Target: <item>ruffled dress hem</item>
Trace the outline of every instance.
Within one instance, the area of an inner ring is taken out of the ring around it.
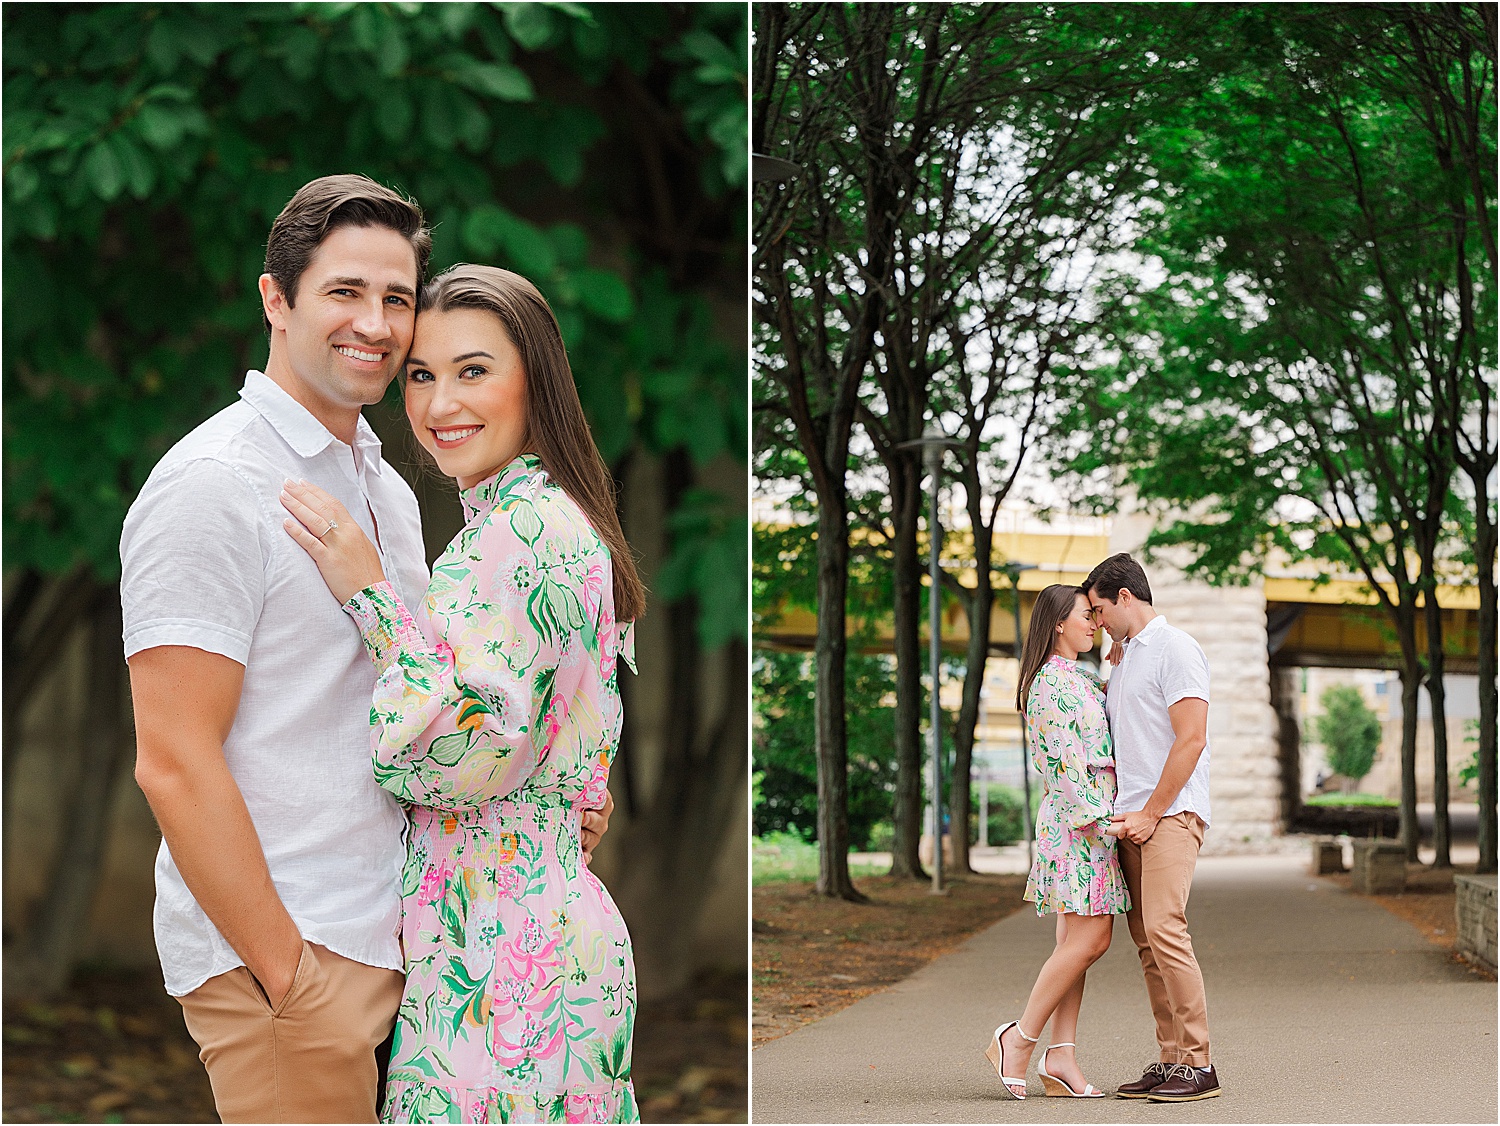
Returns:
[[[632,1086],[629,1080],[601,1090],[578,1089],[562,1092],[514,1092],[492,1087],[466,1088],[396,1080],[387,1084],[383,1123],[449,1122],[454,1123],[633,1123],[641,1121]]]
[[[1055,872],[1045,871],[1041,865],[1034,865],[1022,899],[1035,904],[1038,916],[1065,912],[1087,916],[1126,913],[1130,907],[1130,899],[1121,868],[1113,856],[1097,862],[1063,861]]]

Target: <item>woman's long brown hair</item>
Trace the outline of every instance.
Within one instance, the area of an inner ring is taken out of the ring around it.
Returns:
[[[1034,606],[1023,650],[1016,702],[1017,709],[1024,715],[1030,688],[1041,667],[1052,653],[1058,624],[1065,620],[1075,607],[1077,597],[1083,593],[1080,587],[1053,583],[1040,593]]]
[[[449,311],[456,308],[482,309],[497,316],[520,354],[526,378],[526,449],[537,453],[547,474],[578,504],[611,556],[616,620],[633,621],[644,613],[647,595],[618,519],[614,483],[594,441],[581,404],[555,316],[537,288],[521,275],[500,268],[458,263],[422,288],[418,311]]]

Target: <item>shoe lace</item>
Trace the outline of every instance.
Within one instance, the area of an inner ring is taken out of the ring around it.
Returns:
[[[1176,1078],[1181,1078],[1189,1082],[1194,1082],[1198,1078],[1192,1065],[1182,1064],[1166,1065],[1165,1077],[1167,1081]]]

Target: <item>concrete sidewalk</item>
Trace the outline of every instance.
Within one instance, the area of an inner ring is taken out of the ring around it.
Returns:
[[[758,1123],[837,1122],[1495,1122],[1497,1118],[1497,986],[1454,963],[1412,926],[1362,898],[1307,875],[1304,856],[1206,858],[1200,861],[1189,908],[1190,927],[1207,984],[1214,1059],[1226,1092],[1219,1098],[1188,1104],[1153,1104],[1142,1100],[1045,1098],[1033,1064],[1027,1101],[1008,1101],[981,1052],[996,1025],[1019,1015],[1037,971],[1052,948],[1054,921],[1023,909],[883,992],[753,1051],[751,1120]],[[1155,1056],[1153,1025],[1134,948],[1121,917],[1111,949],[1090,972],[1079,1030],[1079,1059],[1089,1080],[1107,1090],[1138,1075]]]

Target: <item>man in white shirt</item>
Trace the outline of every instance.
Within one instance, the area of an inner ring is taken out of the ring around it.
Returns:
[[[272,226],[259,285],[270,343],[266,372],[248,372],[239,400],[180,440],[156,467],[126,517],[121,544],[125,651],[130,669],[138,748],[136,775],[162,830],[154,925],[167,991],[180,1000],[225,1122],[374,1122],[378,1108],[378,1049],[392,1028],[404,988],[399,929],[405,815],[373,779],[368,722],[375,672],[354,629],[307,554],[285,533],[279,495],[288,477],[311,481],[338,498],[381,553],[385,573],[408,606],[419,605],[428,581],[416,496],[382,455],[360,408],[380,401],[408,353],[431,241],[417,204],[361,175],[320,177],[298,191]],[[585,820],[585,847],[596,841],[608,813]]]
[[[1082,585],[1092,613],[1124,651],[1109,680],[1106,704],[1115,755],[1118,790],[1110,832],[1119,837],[1119,856],[1132,903],[1126,919],[1139,953],[1155,1022],[1160,1059],[1138,1080],[1117,1087],[1119,1097],[1179,1102],[1215,1097],[1221,1090],[1210,1058],[1205,989],[1188,931],[1185,911],[1196,861],[1210,817],[1207,724],[1210,670],[1199,643],[1155,612],[1145,572],[1128,554],[1121,553],[1096,566]]]

